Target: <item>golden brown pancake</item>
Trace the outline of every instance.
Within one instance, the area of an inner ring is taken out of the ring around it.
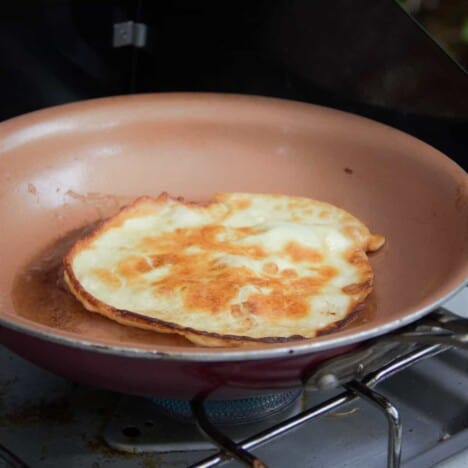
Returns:
[[[271,342],[309,338],[331,331],[345,322],[372,291],[373,275],[366,253],[380,248],[384,242],[383,236],[372,235],[364,224],[345,211],[329,204],[301,197],[269,194],[229,193],[216,194],[208,204],[195,204],[163,193],[157,199],[143,196],[103,223],[97,230],[77,242],[64,259],[66,281],[72,292],[88,310],[99,313],[122,324],[168,333],[177,333],[200,345],[213,346],[251,342]]]

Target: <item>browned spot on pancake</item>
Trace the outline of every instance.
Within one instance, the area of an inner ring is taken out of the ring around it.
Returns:
[[[263,249],[259,246],[252,245],[254,246],[243,247],[240,249],[235,249],[232,253],[236,254],[245,255],[256,258],[261,258],[266,256]]]
[[[117,268],[117,273],[127,279],[135,278],[142,274],[146,273],[152,269],[152,268],[144,257],[131,255],[131,256],[127,257],[118,263]]]
[[[236,241],[241,239],[256,232],[255,228],[238,228],[231,231],[220,225],[203,225],[205,226],[194,228],[183,228],[156,236],[144,237],[137,248],[152,255],[159,252],[163,253],[176,251],[180,252],[190,247],[196,246],[203,250],[211,253],[216,252],[234,255],[241,255],[256,258],[265,258],[266,254],[261,246],[253,244],[242,245],[238,243],[234,243],[229,240],[229,236],[233,234]],[[184,257],[191,257],[191,254]]]
[[[285,278],[293,278],[298,276],[298,274],[295,270],[291,268],[288,268],[281,271],[281,276]]]
[[[284,252],[295,262],[300,262],[305,261],[314,263],[323,261],[323,257],[321,253],[316,250],[303,246],[295,242],[289,242],[284,249]]]
[[[344,255],[345,260],[357,268],[360,283],[367,281],[372,281],[373,276],[372,269],[368,261],[366,253],[360,249],[349,249]],[[369,291],[373,288],[369,287]],[[353,293],[347,293],[350,294],[355,294]]]
[[[254,320],[249,316],[249,312],[244,309],[239,304],[231,305],[231,314],[236,320],[236,325],[237,329],[244,332],[250,329],[254,323]]]
[[[365,227],[363,227],[352,224],[353,225],[345,225],[340,231],[344,234],[343,235],[356,241],[360,241],[361,239],[365,239],[368,237],[368,233]]]
[[[368,262],[367,257],[364,251],[360,249],[352,249],[345,253],[344,258],[350,263],[355,266],[363,266],[363,267],[368,265]]]
[[[247,199],[238,199],[240,200],[236,200],[235,204],[236,208],[241,209],[247,209],[250,205],[251,207],[251,200]]]
[[[180,290],[183,295],[184,305],[187,309],[204,310],[215,313],[225,308],[237,293],[240,286],[250,280],[251,273],[247,268],[241,267],[235,268],[218,262],[209,257],[209,253],[204,252],[190,255],[160,254],[151,256],[154,265],[160,266],[170,263],[172,267],[169,273],[159,280],[152,282],[153,291],[156,295],[163,294],[171,295],[173,291]]]
[[[330,266],[324,266],[318,270],[317,274],[313,276],[299,278],[291,283],[294,290],[301,294],[305,294],[310,295],[319,293],[322,288],[338,273],[336,269]]]
[[[213,313],[218,312],[224,308],[226,304],[235,294],[237,292],[238,286],[232,283],[224,282],[220,285],[215,282],[210,282],[208,283],[197,283],[186,289],[184,297],[184,305],[190,309],[196,309],[207,310]]]
[[[168,265],[169,264],[173,264],[177,263],[178,259],[178,255],[171,253],[165,253],[163,254],[158,254],[152,255],[150,256],[152,268],[157,268]]]
[[[344,171],[347,174],[353,174],[354,171],[350,168],[346,167],[345,166]]]
[[[274,291],[271,293],[266,295],[262,294],[251,294],[247,301],[243,303],[244,307],[253,315],[263,315],[275,318],[300,318],[307,315],[309,307],[307,301],[302,297],[296,294],[292,295],[284,294],[278,291]]]
[[[263,271],[264,272],[268,274],[274,274],[278,273],[278,267],[276,263],[272,262],[269,262],[265,264],[262,269]]]
[[[171,294],[175,290],[179,290],[183,293],[184,305],[188,310],[203,310],[215,313],[225,309],[236,296],[243,285],[249,284],[270,289],[269,299],[266,303],[270,311],[274,304],[278,307],[292,303],[297,304],[298,293],[304,301],[308,296],[318,293],[338,272],[332,267],[326,266],[317,269],[314,275],[306,278],[297,278],[297,273],[293,270],[282,270],[280,278],[270,277],[266,278],[258,277],[249,269],[245,267],[234,267],[213,261],[209,261],[206,253],[184,256],[179,256],[177,262],[173,264],[170,273],[163,278],[152,283],[155,294]],[[262,304],[257,301],[256,311]],[[278,309],[277,313],[281,313]]]
[[[367,281],[360,283],[356,283],[348,285],[342,288],[343,292],[350,295],[354,295],[362,293],[366,291],[370,288],[371,288],[371,280],[367,280]]]
[[[237,238],[241,238],[250,235],[258,233],[262,231],[263,230],[258,227],[252,227],[249,226],[245,227],[237,227],[233,229],[236,234],[237,234]]]
[[[338,273],[337,269],[332,266],[327,265],[320,267],[319,273],[322,278],[324,278],[329,281],[337,275]]]
[[[241,286],[248,283],[250,279],[250,272],[245,267],[235,268],[226,266],[222,266],[209,272],[204,268],[203,261],[199,262],[195,262],[191,265],[178,265],[175,269],[174,274],[168,276],[157,283],[159,285],[164,285],[170,288],[175,288],[183,285],[184,301],[184,306],[188,309],[208,310],[209,312],[214,313],[224,309],[234,298]],[[204,281],[193,281],[193,278],[204,278]]]
[[[119,278],[114,274],[108,270],[104,268],[95,268],[94,270],[93,268],[93,273],[106,285],[116,289],[120,287],[121,286],[121,282]]]
[[[233,304],[235,305],[231,305],[230,309],[231,311],[231,315],[235,318],[240,318],[243,316],[240,305],[238,304]]]
[[[319,217],[323,219],[326,219],[330,217],[330,212],[323,210],[319,213]]]

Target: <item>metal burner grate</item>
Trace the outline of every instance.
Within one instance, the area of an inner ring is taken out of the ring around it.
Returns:
[[[341,387],[343,391],[332,398],[304,410],[298,406],[300,390],[261,399],[253,398],[241,400],[227,406],[222,402],[195,400],[189,403],[171,400],[154,400],[159,408],[166,413],[176,413],[179,419],[194,419],[200,431],[195,431],[195,424],[187,425],[196,442],[189,446],[185,443],[183,450],[199,450],[213,447],[206,443],[210,441],[220,448],[219,452],[190,466],[195,467],[211,467],[232,459],[236,459],[246,465],[259,468],[268,465],[251,452],[252,450],[321,416],[329,415],[345,405],[359,400],[380,411],[388,423],[388,438],[387,463],[389,467],[398,467],[400,463],[402,443],[402,427],[398,408],[374,388],[388,378],[422,361],[448,350],[455,345],[467,349],[467,322],[445,313],[437,312],[399,333],[380,338],[363,349],[329,361],[305,378],[304,391]],[[261,425],[246,426],[247,432],[232,431],[226,421],[242,422],[245,415],[253,408],[260,409],[253,417],[262,416],[262,411],[271,404],[270,414],[280,413],[276,420],[268,419]],[[128,451],[152,451],[151,434],[144,443],[132,444],[128,437],[116,442],[115,435],[122,427],[121,420],[107,435],[106,440],[115,448]],[[164,423],[165,433],[170,435],[172,422],[170,417]],[[166,450],[180,450],[180,445],[170,443],[162,446]],[[295,406],[287,415],[284,411],[285,406]],[[134,406],[126,414],[133,415]],[[146,408],[139,412],[145,414]]]
[[[333,360],[314,372],[305,383],[305,389],[309,386],[313,388],[329,386],[349,381],[343,385],[345,391],[333,398],[237,443],[225,436],[210,419],[202,402],[192,402],[192,409],[202,432],[219,447],[222,451],[191,466],[207,468],[219,464],[232,456],[247,465],[257,467],[268,466],[248,451],[292,430],[315,418],[325,415],[359,398],[366,400],[385,415],[388,423],[388,438],[387,467],[396,467],[400,465],[402,441],[402,427],[398,410],[388,399],[373,389],[377,385],[393,375],[404,370],[418,362],[441,353],[455,346],[468,349],[468,337],[466,321],[457,319],[440,310],[419,322],[416,326],[410,327],[401,333],[390,335],[379,340],[364,350]],[[356,377],[363,374],[364,370],[370,371],[359,381]],[[409,347],[391,345],[395,343],[409,344]],[[351,375],[356,379],[350,381]]]
[[[399,420],[398,410],[383,396],[372,390],[372,388],[387,378],[413,365],[422,360],[436,355],[448,349],[448,347],[441,345],[432,345],[409,353],[405,356],[392,362],[366,377],[362,382],[354,381],[345,385],[345,391],[337,396],[303,412],[283,422],[244,440],[237,444],[232,441],[220,436],[218,429],[213,425],[198,403],[194,409],[198,417],[198,423],[203,431],[222,451],[190,466],[193,468],[206,468],[218,465],[229,458],[234,457],[243,462],[256,467],[267,466],[264,462],[252,455],[248,451],[308,422],[317,417],[325,415],[361,397],[371,402],[386,415],[389,425],[388,467],[398,467],[401,455],[401,424]]]

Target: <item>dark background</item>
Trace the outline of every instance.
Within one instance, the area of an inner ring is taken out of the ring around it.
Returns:
[[[64,0],[27,2],[20,0],[4,8],[0,20],[0,120],[56,104],[109,95],[146,92],[181,91],[213,91],[265,95],[316,103],[351,111],[392,125],[425,140],[464,166],[468,139],[468,81],[463,69],[440,48],[397,2],[390,0],[263,0],[212,1],[202,0],[76,1]],[[113,23],[128,20],[145,23],[148,27],[148,39],[145,47],[112,47]]]

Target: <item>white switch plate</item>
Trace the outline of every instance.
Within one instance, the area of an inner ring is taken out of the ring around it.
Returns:
[[[443,304],[442,307],[450,311],[451,312],[463,317],[468,318],[468,286],[463,288],[457,295]]]

